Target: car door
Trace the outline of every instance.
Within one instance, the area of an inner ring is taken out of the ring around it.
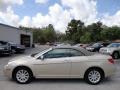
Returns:
[[[43,54],[44,59],[42,61],[39,57],[34,64],[35,70],[36,68],[36,73],[37,77],[44,78],[66,78],[68,77],[69,79],[70,74],[71,62],[69,60],[69,53],[65,52],[68,50],[64,49],[54,49],[47,52],[48,53]]]
[[[86,63],[85,63],[88,59],[86,55],[85,57],[85,54],[80,51],[74,49],[70,49],[70,51],[71,55],[70,60],[72,64],[71,69],[71,78],[82,78],[85,70],[86,68]]]

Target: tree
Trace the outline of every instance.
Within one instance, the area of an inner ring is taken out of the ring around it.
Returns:
[[[74,20],[71,20],[68,24],[67,30],[66,33],[68,40],[71,40],[75,42],[76,43],[80,42],[80,37],[82,36],[83,32],[82,30],[84,26],[84,23],[82,21],[73,19]]]
[[[86,32],[80,39],[81,42],[84,43],[89,43],[93,40],[91,38],[92,36],[90,32]]]
[[[45,44],[47,42],[55,42],[56,40],[56,33],[52,24],[50,24],[46,27],[42,28],[32,28],[22,27],[21,25],[20,29],[27,30],[32,30],[33,32],[33,39],[34,43],[38,43]]]
[[[103,31],[102,24],[99,20],[99,22],[95,23],[92,24],[87,26],[88,33],[89,32],[90,32],[92,36],[91,38],[93,42],[96,42],[101,40],[101,34],[100,36],[102,29]]]
[[[55,42],[56,40],[56,33],[52,24],[50,24],[45,28],[44,28],[43,32],[46,37],[48,43],[49,42]]]
[[[87,26],[86,26],[83,24],[85,23],[80,20],[76,20],[74,19],[69,22],[67,27],[66,34],[58,32],[55,31],[53,26],[54,25],[50,24],[47,26],[43,28],[34,28],[22,27],[21,25],[20,29],[27,30],[32,30],[33,32],[33,39],[35,43],[41,43],[43,44],[47,42],[53,42],[60,41],[64,42],[65,41],[75,43],[88,43],[93,42],[104,41],[108,41],[108,40],[110,41],[118,39],[120,39],[120,27],[116,26],[109,27],[104,25],[99,21],[95,23],[93,23]]]
[[[108,40],[112,41],[113,40],[120,39],[120,27],[115,26],[111,27],[103,28],[105,29],[101,31],[102,40]]]

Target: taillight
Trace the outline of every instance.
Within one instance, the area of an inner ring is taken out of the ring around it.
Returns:
[[[107,60],[112,64],[116,63],[115,62],[113,58],[111,58]]]

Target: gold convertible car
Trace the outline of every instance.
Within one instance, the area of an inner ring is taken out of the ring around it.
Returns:
[[[32,54],[32,55],[19,58],[15,58],[9,61],[7,65],[5,65],[4,69],[4,73],[7,77],[11,78],[17,82],[23,84],[31,82],[33,79],[31,78],[79,78],[84,78],[87,83],[92,84],[94,85],[99,83],[106,77],[108,77],[114,74],[115,70],[114,60],[113,60],[111,56],[99,54],[95,54],[86,50],[82,48],[75,47],[69,46],[68,47],[64,46],[61,46],[57,47],[53,47],[38,53]]]

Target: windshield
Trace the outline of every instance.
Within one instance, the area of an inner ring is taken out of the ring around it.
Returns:
[[[31,54],[31,57],[37,57],[46,52],[50,50],[51,48],[47,49],[45,49],[40,52],[38,52]]]
[[[93,44],[93,47],[97,47],[101,45],[100,43],[97,43]]]
[[[8,43],[6,42],[0,41],[0,47],[2,45],[6,45]]]
[[[107,46],[108,47],[120,47],[120,43],[113,43]]]

